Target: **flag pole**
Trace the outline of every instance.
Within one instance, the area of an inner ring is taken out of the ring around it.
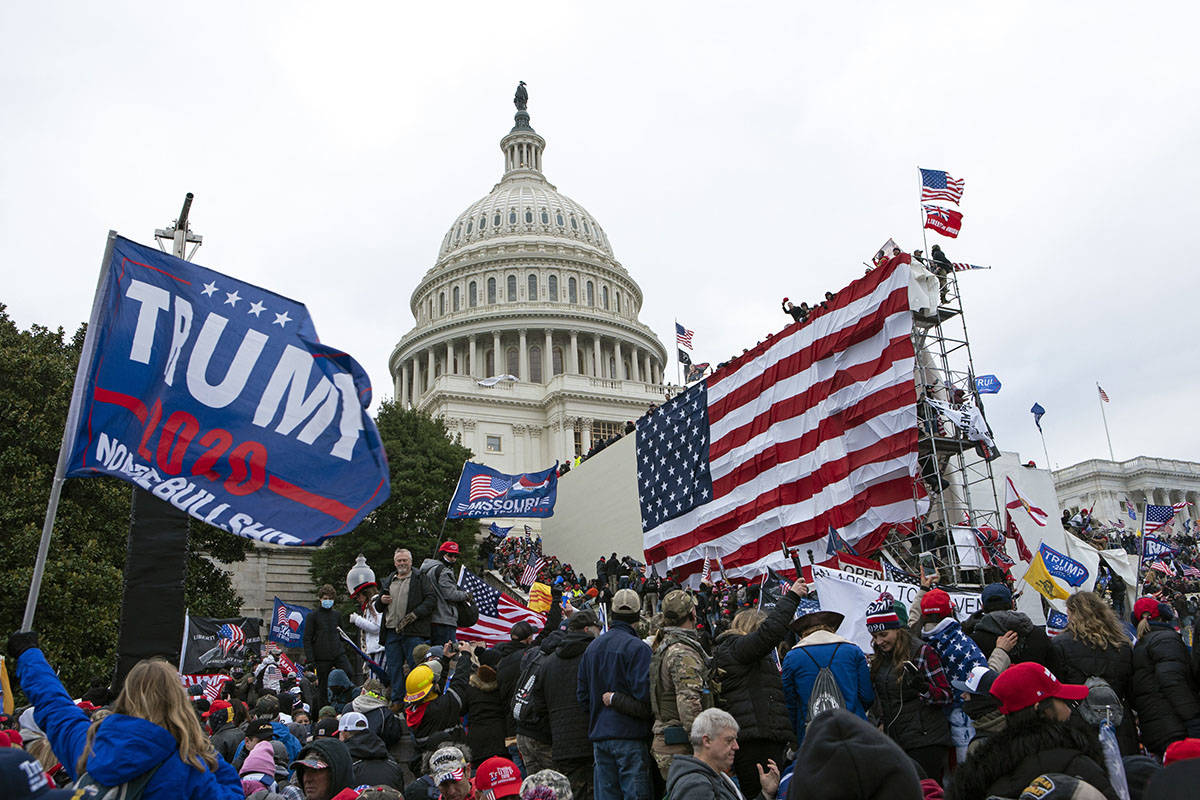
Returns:
[[[679,324],[677,318],[674,320],[675,326],[676,339],[674,344],[676,349],[677,373],[679,384],[680,386],[683,382],[682,377],[682,364],[679,358],[679,349],[678,332]]]
[[[80,418],[84,390],[96,347],[97,330],[100,316],[103,310],[114,245],[117,232],[109,230],[99,277],[74,383],[63,434],[31,580],[21,627],[22,631],[31,631],[56,516],[73,438]]]
[[[920,175],[921,170],[918,166],[918,181],[919,187],[918,198],[918,204],[919,214],[921,221],[921,231],[924,249],[923,256],[928,257],[929,251],[928,249],[927,236],[925,225],[925,214],[921,200],[921,191],[923,184]]]
[[[1052,471],[1053,468],[1049,457],[1045,439],[1044,432],[1039,425],[1039,433],[1043,446],[1044,454],[1046,459],[1047,469]]]
[[[1102,418],[1106,434],[1106,437],[1110,454],[1110,460],[1115,462],[1115,458],[1111,442],[1111,437],[1109,433],[1103,399],[1100,395],[1101,387],[1097,381],[1098,397]]]

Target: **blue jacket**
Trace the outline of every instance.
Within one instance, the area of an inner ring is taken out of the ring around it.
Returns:
[[[846,709],[866,720],[866,711],[875,700],[868,664],[862,650],[855,644],[833,633],[819,630],[807,636],[787,653],[782,664],[782,680],[785,699],[790,717],[799,742],[803,742],[807,709],[811,691],[821,667],[829,666],[846,702]]]
[[[144,800],[167,800],[175,798],[230,800],[244,800],[241,782],[235,770],[218,755],[218,766],[215,773],[186,764],[179,756],[177,743],[167,730],[149,721],[120,714],[113,714],[103,720],[96,732],[86,770],[95,780],[107,786],[116,786],[134,779],[154,768],[159,769],[145,788]],[[39,648],[24,651],[18,660],[17,673],[22,689],[35,706],[34,719],[45,733],[52,748],[73,780],[78,778],[75,766],[84,749],[90,723],[85,713],[74,705]]]
[[[649,712],[650,687],[649,680],[651,653],[649,646],[636,635],[629,624],[614,620],[609,630],[591,643],[582,655],[578,669],[577,700],[589,713],[588,737],[592,741],[615,739],[635,739],[648,740],[651,734],[652,716]],[[602,698],[604,693],[609,691],[620,693],[646,709],[646,718],[634,717],[617,710],[617,703],[605,707]]]

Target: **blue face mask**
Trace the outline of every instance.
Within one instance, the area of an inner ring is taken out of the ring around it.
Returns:
[[[322,608],[329,609],[333,608],[334,602],[332,599],[326,599],[328,598],[320,600]]]

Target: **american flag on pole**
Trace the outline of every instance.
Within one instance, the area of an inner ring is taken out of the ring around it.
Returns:
[[[1181,502],[1168,506],[1147,504],[1145,514],[1144,534],[1148,535],[1171,524],[1177,511],[1184,509],[1189,503]]]
[[[511,486],[511,481],[487,475],[477,475],[470,479],[468,503],[483,499],[494,499],[505,494]]]
[[[490,645],[510,641],[511,628],[518,622],[527,621],[538,631],[545,626],[545,616],[531,610],[509,596],[493,588],[472,572],[462,567],[458,582],[459,586],[472,594],[480,618],[474,627],[457,629],[457,639],[461,641],[482,641]]]
[[[693,348],[692,339],[694,334],[693,330],[688,329],[676,322],[675,327],[676,327],[677,343],[680,344],[689,349]]]
[[[1109,403],[1110,401],[1108,396],[1101,386],[1097,384],[1100,399],[1105,403]]]
[[[975,265],[963,262],[952,262],[951,265],[954,271],[983,270],[992,268],[988,266]]]
[[[961,201],[965,183],[963,179],[956,179],[950,176],[944,171],[919,168],[921,175],[921,201],[932,200],[953,202],[958,205]]]
[[[754,579],[767,567],[790,572],[780,546],[824,539],[832,525],[858,552],[872,552],[895,524],[923,515],[928,501],[913,502],[917,446],[912,319],[907,302],[911,257],[902,253],[839,292],[826,312],[803,326],[786,328],[638,421],[636,437],[637,475],[646,556],[662,575],[670,568],[689,578],[699,575],[710,549],[723,559],[729,577]]]
[[[1149,568],[1172,577],[1176,577],[1176,573],[1172,567],[1163,560],[1159,560],[1149,564]]]
[[[1181,565],[1181,569],[1185,576],[1194,579],[1200,578],[1200,570],[1194,566],[1185,564]]]
[[[528,560],[519,582],[522,587],[531,586],[537,579],[537,577],[541,570],[546,564],[546,560],[542,554],[536,550],[530,552]]]

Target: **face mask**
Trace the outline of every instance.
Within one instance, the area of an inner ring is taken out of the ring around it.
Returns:
[[[331,609],[335,602],[331,599],[322,599],[321,604],[322,608],[327,609]]]

